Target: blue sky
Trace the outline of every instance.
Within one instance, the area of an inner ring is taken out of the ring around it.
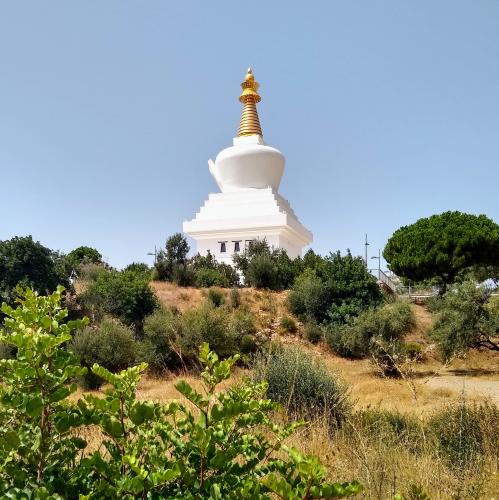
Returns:
[[[0,1],[0,239],[29,234],[51,248],[67,251],[84,244],[98,248],[111,264],[120,267],[132,261],[151,261],[147,254],[192,217],[216,186],[208,171],[207,160],[232,142],[240,116],[239,85],[249,64],[261,85],[260,117],[266,142],[282,150],[288,162],[280,190],[315,237],[313,248],[322,253],[338,249],[363,254],[364,233],[368,232],[373,256],[397,227],[449,209],[485,214],[499,222],[499,2],[480,0],[259,2],[201,1]]]

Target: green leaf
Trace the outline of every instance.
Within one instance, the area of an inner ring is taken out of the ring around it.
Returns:
[[[26,412],[32,417],[35,418],[40,416],[43,408],[43,403],[42,398],[38,396],[31,399],[26,403],[25,408]]]
[[[204,410],[208,405],[208,400],[204,399],[202,395],[196,391],[186,382],[186,381],[182,380],[175,384],[175,388],[197,407]]]

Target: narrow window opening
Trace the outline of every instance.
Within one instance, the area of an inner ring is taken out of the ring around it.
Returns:
[[[221,253],[225,253],[226,251],[226,244],[227,242],[223,241],[225,242],[219,242],[220,244],[220,251]]]
[[[234,241],[234,252],[240,252],[240,241]]]

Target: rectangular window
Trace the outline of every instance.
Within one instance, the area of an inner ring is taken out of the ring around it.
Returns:
[[[242,241],[238,240],[240,241],[233,241],[234,245],[234,252],[240,252],[240,242]]]
[[[252,240],[245,240],[245,249],[248,249],[251,244],[252,243],[257,240],[253,239],[250,239]]]
[[[220,251],[221,253],[225,253],[226,251],[226,243],[228,242],[224,241],[223,242],[219,242],[220,244]]]

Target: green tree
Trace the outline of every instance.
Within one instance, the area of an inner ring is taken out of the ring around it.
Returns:
[[[81,263],[85,263],[102,264],[102,256],[96,249],[86,246],[81,246],[68,253],[66,257],[70,266],[74,269],[78,269]]]
[[[483,214],[478,216],[457,212],[449,212],[420,219],[414,224],[402,227],[396,231],[389,240],[384,250],[383,255],[393,272],[400,276],[416,281],[421,281],[433,278],[438,278],[443,286],[442,294],[450,283],[454,282],[459,273],[474,266],[483,268],[499,265],[499,226]]]
[[[180,233],[176,233],[167,239],[164,250],[162,249],[157,253],[155,266],[159,280],[173,281],[180,285],[189,285],[194,279],[194,275],[188,268],[187,256],[190,248],[185,237]]]
[[[64,264],[62,256],[39,243],[34,241],[30,235],[25,237],[15,237],[9,240],[0,241],[0,297],[12,304],[15,294],[14,289],[19,283],[23,286],[32,288],[40,293],[53,292],[58,284],[69,286],[69,273],[67,268]]]

